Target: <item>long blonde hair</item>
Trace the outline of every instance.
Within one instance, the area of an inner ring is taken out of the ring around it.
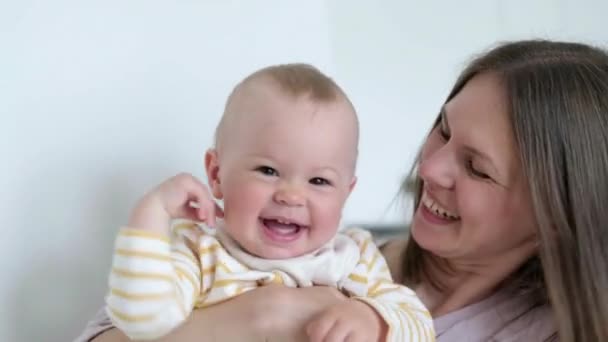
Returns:
[[[555,316],[560,341],[608,341],[608,52],[584,44],[539,40],[506,43],[498,46],[475,59],[461,74],[445,102],[455,97],[471,78],[480,73],[493,72],[501,76],[506,88],[507,98],[510,108],[510,118],[531,196],[540,239],[539,253],[528,261],[506,281],[519,283],[519,289],[529,289],[539,303],[548,302]],[[440,289],[441,285],[427,273],[422,261],[426,252],[411,238],[403,254],[403,271],[405,282],[416,283],[425,281]],[[420,198],[422,182],[416,175],[418,158],[408,179],[403,185],[404,190],[413,191],[416,209]]]

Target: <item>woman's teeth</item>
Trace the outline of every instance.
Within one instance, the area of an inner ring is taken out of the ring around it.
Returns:
[[[453,213],[446,209],[442,207],[430,198],[425,192],[422,196],[421,201],[424,206],[428,209],[433,212],[437,215],[447,219],[456,220],[460,219],[461,218],[457,214]]]

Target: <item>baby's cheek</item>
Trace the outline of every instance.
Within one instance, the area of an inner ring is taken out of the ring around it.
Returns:
[[[326,203],[328,204],[320,209],[318,218],[322,223],[326,230],[331,231],[336,230],[341,221],[342,213],[342,206],[338,204],[334,203]]]

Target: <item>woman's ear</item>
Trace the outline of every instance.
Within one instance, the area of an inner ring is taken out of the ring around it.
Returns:
[[[221,190],[221,183],[219,173],[220,168],[218,154],[216,149],[208,149],[205,155],[205,167],[207,175],[209,187],[212,194],[216,199],[223,199],[223,194]]]

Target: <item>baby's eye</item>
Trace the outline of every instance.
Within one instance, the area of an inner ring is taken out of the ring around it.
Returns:
[[[318,177],[316,177],[309,180],[309,182],[310,184],[323,186],[324,185],[331,185],[331,182],[328,180],[324,178]]]
[[[274,168],[267,166],[260,166],[255,169],[255,170],[265,175],[270,176],[278,176],[278,170],[277,172]]]

